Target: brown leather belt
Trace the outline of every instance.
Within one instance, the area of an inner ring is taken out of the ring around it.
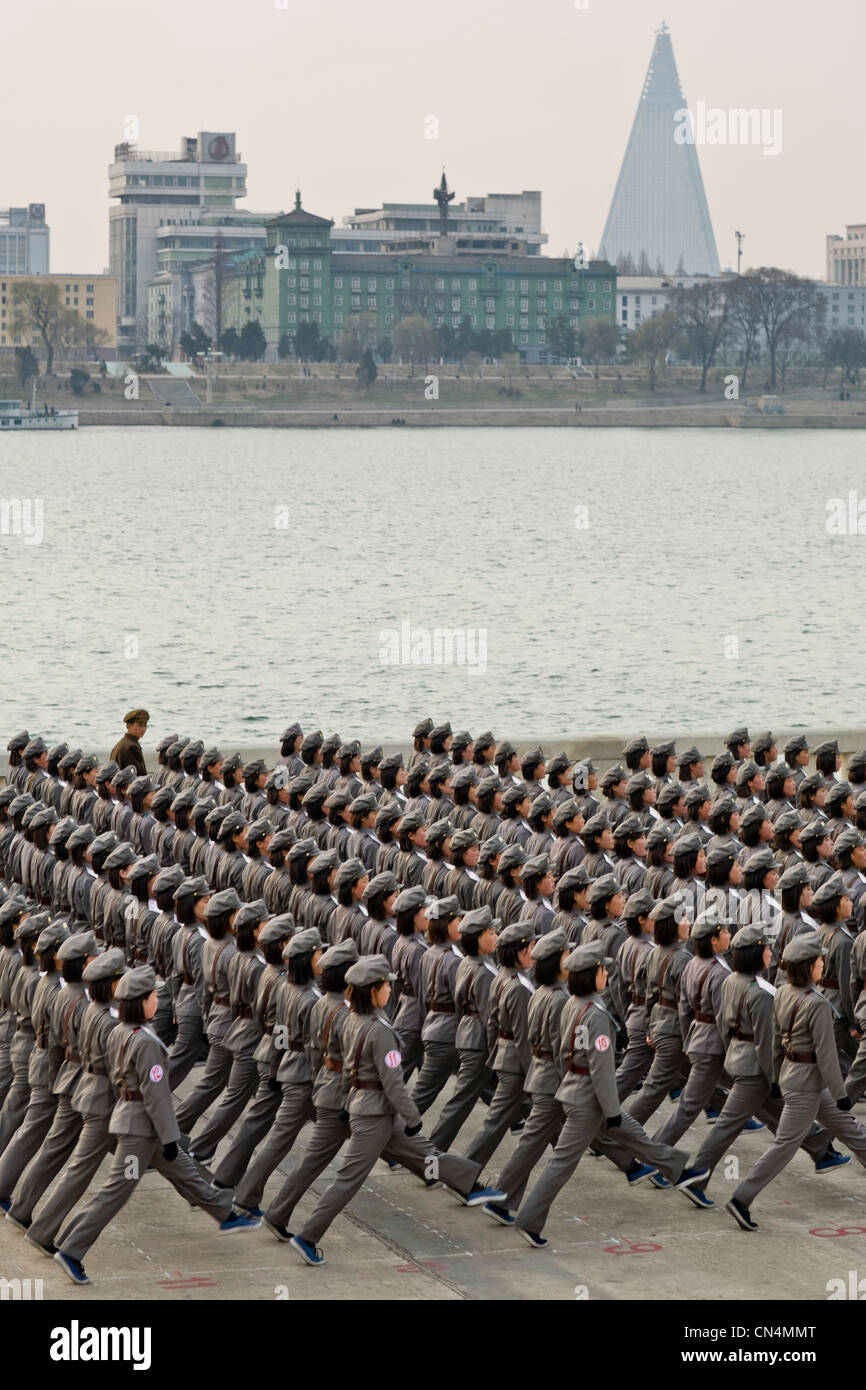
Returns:
[[[64,1057],[65,1061],[80,1064],[81,1060],[81,1057],[68,1049],[65,1052]]]
[[[130,1090],[122,1088],[120,1092],[120,1098],[125,1101],[142,1102],[143,1098],[142,1093],[138,1090]]]
[[[301,1053],[305,1051],[305,1044],[292,1041],[287,1044],[287,1050],[297,1053]]]
[[[357,1080],[353,1083],[354,1089],[369,1090],[383,1090],[382,1083],[377,1080],[363,1081]]]
[[[248,1006],[237,1010],[234,1015],[235,1019],[251,1019],[254,1015],[254,1010]]]
[[[744,1041],[754,1041],[754,1035],[745,1033],[739,1030],[734,1030],[729,1036]]]
[[[514,1036],[513,1033],[504,1031],[500,1029],[498,1035],[500,1039],[507,1040],[514,1040]]]
[[[794,1053],[785,1049],[784,1055],[788,1061],[800,1064],[814,1064],[817,1059],[815,1052],[805,1053]]]
[[[707,1024],[716,1024],[716,1016],[699,1013],[694,1014],[694,1021],[697,1022]]]
[[[538,1060],[553,1060],[553,1052],[547,1051],[532,1049],[532,1057]]]
[[[429,1008],[428,1012],[443,1014],[452,1014],[455,1012],[455,1008],[454,1004],[431,1004]]]
[[[656,1001],[659,1006],[678,1011],[678,1004],[675,1002],[671,1002],[661,997]]]
[[[341,1073],[343,1070],[343,1061],[331,1059],[330,1057],[323,1057],[323,1066],[328,1070],[335,1073]]]
[[[585,1067],[577,1066],[572,1065],[569,1069],[572,1074],[584,1076],[590,1076],[590,1069]]]
[[[643,1006],[646,1001],[646,997],[636,994],[632,994],[632,1004],[636,1006]]]
[[[229,996],[218,996],[214,995],[213,999],[213,1003],[222,1006],[229,1005],[231,1001]]]
[[[193,977],[186,974],[182,975],[183,984],[187,986],[193,986],[195,982]]]
[[[826,988],[835,990],[839,988],[839,982],[837,978],[825,977],[819,982]]]

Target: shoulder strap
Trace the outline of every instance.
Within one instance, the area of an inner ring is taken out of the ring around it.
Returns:
[[[62,1030],[62,1036],[64,1051],[69,1047],[69,1025],[74,1012],[80,999],[85,997],[82,995],[77,995],[68,1006],[63,1017]]]
[[[785,1051],[790,1053],[791,1049],[793,1030],[797,1015],[806,997],[805,991],[797,1000],[794,1006],[786,1033],[785,1042]]]
[[[377,1020],[375,1015],[362,1030],[358,1042],[350,1067],[350,1079],[353,1086],[357,1083],[361,1057],[364,1045]]]
[[[666,974],[675,954],[675,949],[672,949],[662,962],[659,973],[657,984],[658,994],[661,999],[664,982]]]
[[[216,974],[219,960],[223,952],[229,945],[231,941],[225,940],[221,945],[214,958],[211,976],[211,991],[215,994],[216,986]]]
[[[335,1018],[345,1006],[342,1002],[329,1011],[323,1030],[322,1041],[322,1054],[326,1055],[333,1023]]]
[[[702,999],[703,989],[712,968],[712,961],[709,966],[704,971],[699,982],[695,1001],[694,1010],[695,1014],[699,1013]]]
[[[577,1015],[572,1030],[570,1040],[568,1055],[568,1066],[570,1070],[572,1067],[578,1029],[584,1017],[592,1006],[592,1001],[589,1002],[583,1006]]]
[[[741,993],[740,999],[735,1018],[733,1030],[734,1033],[739,1032],[741,1018],[748,990],[750,986],[747,986]]]
[[[445,954],[444,950],[440,952],[437,959],[434,964],[431,982],[428,992],[427,999],[427,1006],[428,1010],[432,1009],[435,998],[436,981],[438,972]]]

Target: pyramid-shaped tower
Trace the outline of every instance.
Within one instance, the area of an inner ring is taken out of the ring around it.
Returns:
[[[685,108],[669,30],[664,22],[657,32],[653,53],[604,231],[599,255],[615,264],[621,257],[630,256],[636,270],[655,274],[660,265],[666,274],[719,274],[719,260],[695,145],[676,142],[676,112]]]

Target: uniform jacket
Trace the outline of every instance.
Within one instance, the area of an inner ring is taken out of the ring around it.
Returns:
[[[564,1105],[575,1107],[589,1104],[599,1106],[606,1119],[620,1114],[615,1071],[615,1050],[616,1026],[597,993],[587,998],[569,996],[560,1016],[560,1062],[563,1079],[556,1093],[557,1099]]]
[[[841,1099],[845,1093],[834,1035],[833,1013],[827,999],[811,985],[805,988],[784,984],[778,989],[774,1002],[774,1074],[783,1092],[817,1092],[826,1087],[835,1099]]]
[[[558,982],[552,985],[539,987],[532,996],[528,1007],[527,1022],[532,1060],[526,1076],[525,1090],[533,1095],[556,1095],[562,1079],[560,1054],[561,1050],[560,1022],[562,1013],[569,997],[564,983]]]
[[[154,1032],[146,1025],[122,1024],[113,1030],[108,1037],[107,1051],[110,1076],[120,1095],[109,1120],[109,1131],[114,1134],[152,1137],[163,1145],[179,1142],[180,1134],[169,1089],[167,1050]]]

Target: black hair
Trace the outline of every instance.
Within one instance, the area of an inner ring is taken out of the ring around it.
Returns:
[[[368,896],[366,904],[369,915],[372,919],[379,921],[387,921],[389,916],[385,906],[385,899],[400,889],[387,889],[378,891],[374,894]]]
[[[831,748],[820,751],[816,756],[816,771],[825,776],[831,777],[836,770],[836,762],[837,752],[835,748]]]
[[[31,937],[25,937],[19,941],[22,957],[21,967],[31,966],[35,958],[35,938]]]
[[[61,963],[61,973],[64,980],[68,983],[76,983],[81,981],[86,962],[86,956],[65,959]]]
[[[700,819],[700,812],[702,805],[710,800],[708,793],[702,800],[686,807],[686,817],[692,823],[699,823]]]
[[[117,1001],[118,1016],[122,1023],[138,1025],[145,1023],[144,1010],[144,1003],[147,996],[143,996],[133,999],[125,999]]]
[[[723,887],[728,885],[730,878],[730,871],[733,864],[737,860],[734,859],[718,864],[708,865],[707,872],[707,887]]]
[[[243,778],[244,787],[247,793],[255,793],[258,789],[258,778],[261,772],[257,771],[246,774]]]
[[[774,850],[781,850],[785,852],[791,852],[794,848],[790,838],[791,834],[791,830],[775,831],[771,842]]]
[[[750,975],[757,974],[763,967],[763,954],[766,943],[757,943],[752,945],[734,948],[732,952],[732,958],[733,968],[736,972]]]
[[[628,935],[635,937],[640,937],[643,933],[643,927],[640,920],[642,914],[636,915],[632,914],[625,918],[625,924]]]
[[[114,889],[121,892],[125,891],[125,886],[124,882],[121,878],[121,871],[119,867],[107,869],[107,873],[110,886]]]
[[[709,959],[715,955],[712,944],[714,938],[718,937],[722,929],[720,925],[713,933],[699,936],[694,939],[695,952],[697,956],[703,959]]]
[[[764,889],[764,880],[767,874],[778,868],[774,863],[770,868],[766,867],[755,869],[752,865],[752,860],[746,862],[744,870],[744,886],[747,891],[760,889]]]
[[[88,984],[87,987],[90,998],[94,1003],[106,1003],[112,998],[112,987],[116,984],[117,977],[103,977]]]
[[[551,985],[557,981],[561,967],[561,952],[554,952],[534,962],[534,979],[536,986]]]
[[[256,949],[256,928],[261,924],[251,919],[248,919],[235,929],[237,952],[249,952]]]
[[[461,948],[465,957],[477,958],[479,954],[479,941],[480,933],[468,932],[461,936]]]
[[[58,948],[60,943],[45,951],[37,952],[37,956],[40,970],[44,972],[49,972],[55,970],[54,956]]]
[[[809,911],[814,913],[823,924],[832,924],[836,922],[838,906],[842,896],[846,896],[844,892],[838,896],[829,901],[818,904],[813,904]]]
[[[665,864],[665,857],[668,845],[667,841],[656,840],[651,844],[647,844],[646,859],[647,868],[654,867],[662,868]]]
[[[345,976],[351,962],[347,960],[339,964],[329,966],[324,968],[321,973],[321,986],[324,992],[333,993],[342,993],[345,988]]]
[[[461,806],[469,803],[470,796],[470,784],[460,782],[453,790],[452,794],[456,806]]]
[[[267,964],[278,966],[282,966],[282,952],[285,942],[280,940],[268,942],[260,947],[265,958]]]
[[[338,886],[337,891],[337,896],[339,904],[346,907],[351,906],[353,902],[352,893],[357,880],[351,883],[343,883]]]
[[[354,1013],[368,1015],[374,1013],[374,1007],[372,1001],[372,991],[376,987],[373,983],[366,985],[352,985],[347,992],[351,1009]]]
[[[659,778],[665,775],[667,771],[668,753],[651,753],[651,770],[654,777]]]
[[[568,988],[571,995],[579,997],[586,997],[596,992],[597,965],[580,970],[568,972]]]
[[[740,837],[744,845],[748,847],[753,847],[759,843],[761,838],[761,828],[765,821],[756,819],[742,827]]]
[[[430,945],[443,944],[449,940],[449,933],[448,929],[450,918],[438,918],[429,921],[426,930],[427,939]]]
[[[149,900],[148,885],[148,876],[139,875],[125,885],[127,891],[140,903],[147,903]]]
[[[332,869],[322,868],[313,872],[311,879],[311,887],[314,894],[325,895],[331,893],[328,880]]]
[[[476,792],[476,805],[479,812],[486,815],[491,813],[497,788],[492,787],[483,792],[479,791]]]
[[[556,897],[555,899],[558,910],[569,913],[573,911],[574,905],[574,897],[577,890],[576,887],[558,887],[556,891]]]
[[[514,943],[510,945],[500,946],[497,951],[500,966],[508,968],[516,968],[518,964],[518,956],[525,947],[517,943]]]
[[[677,941],[679,925],[674,915],[672,914],[655,920],[654,939],[657,946],[666,947]]]
[[[175,904],[173,896],[174,892],[174,888],[165,888],[155,893],[155,901],[159,909],[164,912],[174,912]]]
[[[314,972],[312,962],[313,950],[299,955],[289,956],[287,963],[287,975],[290,982],[297,986],[304,986],[310,983],[314,978]]]
[[[306,851],[302,855],[296,856],[289,861],[289,877],[293,886],[304,886],[307,882],[307,868],[310,861],[314,856],[312,852]]]
[[[812,984],[811,973],[814,960],[807,961],[783,962],[783,968],[786,972],[788,983],[796,987],[807,987]]]
[[[417,907],[397,912],[395,917],[397,933],[401,935],[410,936],[414,935],[415,929],[414,920],[418,910]]]
[[[396,782],[399,766],[390,766],[386,768],[380,767],[380,782],[383,790],[395,791],[396,787]]]
[[[230,928],[230,924],[231,912],[223,912],[206,917],[205,926],[210,937],[215,940],[222,940],[229,934]]]
[[[267,858],[271,866],[278,869],[284,867],[286,862],[286,856],[290,847],[287,845],[279,847],[275,847],[269,846]]]
[[[190,895],[186,894],[180,898],[173,901],[174,912],[178,922],[182,925],[192,925],[197,924],[195,916],[195,905],[196,899]]]
[[[804,887],[809,886],[802,884],[797,884],[782,889],[781,896],[782,907],[784,912],[795,913],[799,911],[800,905],[800,900]]]

